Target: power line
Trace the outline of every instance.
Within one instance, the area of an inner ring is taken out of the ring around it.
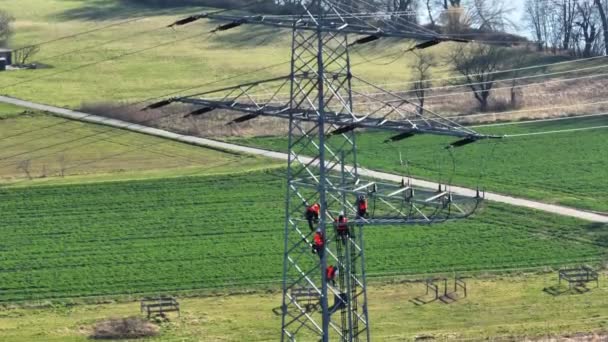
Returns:
[[[600,129],[604,129],[608,128],[608,124],[604,126],[598,126],[583,128],[570,129],[560,130],[549,131],[537,132],[528,133],[516,134],[506,135],[503,137],[507,138],[522,137],[532,136],[545,135],[554,134],[569,133],[583,131],[595,130]]]
[[[561,79],[550,81],[537,82],[528,84],[511,86],[497,87],[491,89],[485,90],[488,92],[494,92],[499,90],[510,89],[528,88],[529,87],[539,86],[557,83],[561,83],[580,80],[600,77],[604,76],[608,76],[608,73],[603,73],[601,74],[597,74],[578,77]],[[470,94],[473,91],[469,90],[470,91],[458,92],[443,94],[425,96],[425,99],[438,98],[450,97],[460,95]],[[415,100],[414,98],[409,100]],[[434,104],[433,102],[428,104]]]
[[[416,90],[393,91],[394,94],[407,94],[419,91],[431,91],[467,87],[475,85],[481,85],[491,83],[510,82],[543,77],[560,75],[584,71],[608,68],[608,64],[602,65],[568,70],[556,72],[510,78],[502,79],[498,79],[494,81],[482,82],[466,83],[457,85],[432,87]],[[541,82],[536,83],[519,85],[516,85],[521,87],[530,85],[542,84]],[[367,96],[380,95],[385,93],[366,93]],[[356,87],[357,89],[374,88],[365,85],[364,86]],[[570,79],[559,79],[561,80],[549,81],[552,82],[568,81]],[[288,93],[276,94],[280,96],[286,95],[285,96],[289,95]],[[452,93],[443,94],[440,96],[448,96]],[[372,63],[372,60],[366,59],[366,62]],[[420,82],[418,81],[411,81],[412,84]],[[433,96],[429,95],[424,98],[430,98]],[[463,94],[462,92],[454,93],[455,94]],[[386,83],[380,86],[388,86]],[[356,95],[353,97],[359,97],[362,95]],[[429,82],[432,80],[425,80],[425,82]],[[470,90],[465,92],[470,94]],[[384,64],[375,64],[378,65],[386,65]],[[512,86],[507,87],[512,89]],[[505,89],[506,88],[498,88],[500,89]],[[395,61],[387,63],[389,64]],[[352,65],[358,65],[357,63]]]
[[[492,124],[486,124],[471,126],[469,126],[475,128],[494,127],[505,126],[516,125],[531,124],[557,121],[574,120],[585,118],[604,116],[608,115],[608,113],[596,113],[598,114],[579,115],[575,116],[546,119],[531,120],[511,122],[507,122]]]
[[[108,131],[102,131],[96,133],[75,139],[69,141],[42,147],[33,151],[30,151],[0,158],[0,161],[43,150],[55,147],[80,141],[106,133]],[[192,90],[204,86],[225,81],[228,80],[241,77],[246,74],[238,75],[210,82],[199,86],[191,87]],[[143,122],[129,125],[123,128],[127,129],[134,125],[144,125],[153,121],[164,118],[170,115],[169,113],[168,115],[162,116],[158,118],[154,118]],[[273,68],[279,65],[282,65],[286,63],[280,63],[261,68],[248,73],[251,74]],[[183,92],[185,90],[180,90],[180,91],[163,95],[162,97],[169,96],[174,94]],[[75,146],[78,147],[98,142],[96,140],[88,143]],[[117,135],[118,136],[131,133],[129,130]],[[139,102],[142,103],[155,99],[159,97],[154,98],[141,101]],[[129,104],[124,107],[129,107],[140,103]],[[83,119],[94,115],[90,114],[84,116]],[[73,121],[71,120],[62,123],[62,125]],[[14,165],[13,163],[0,166]],[[41,137],[40,140],[47,138],[45,137]],[[37,159],[41,158],[40,156],[35,158]],[[19,134],[27,134],[27,132]],[[64,152],[68,149],[61,151]],[[50,126],[56,126],[55,124]]]
[[[515,110],[509,111],[488,113],[484,113],[465,115],[460,115],[448,117],[448,118],[457,119],[459,118],[466,119],[489,116],[502,116],[512,114],[525,113],[558,109],[562,109],[579,107],[583,107],[599,105],[608,104],[608,101],[598,101],[600,102],[580,103],[571,105],[557,106],[552,106],[533,108],[528,109],[524,110]],[[584,115],[576,116],[575,118],[590,116],[599,116],[604,114],[592,114],[590,115]],[[561,119],[569,119],[567,118],[558,118]],[[475,125],[470,127],[476,127]]]
[[[86,51],[104,46],[113,43],[129,39],[135,37],[161,30],[166,29],[166,25],[156,28],[148,30],[142,31],[123,37],[115,39],[108,40],[92,45],[82,48],[73,50],[56,55],[50,56],[43,59],[45,61],[54,59],[81,52]]]
[[[584,62],[593,60],[602,59],[608,58],[608,56],[597,56],[593,57],[555,63],[539,64],[520,68],[506,69],[480,74],[471,74],[454,76],[450,77],[429,79],[425,81],[433,82],[440,81],[445,81],[464,78],[477,76],[492,75],[504,73],[508,73],[520,71],[536,69],[568,64]],[[413,84],[419,81],[406,81],[408,82],[403,82],[383,84],[384,87],[392,86]],[[378,57],[377,59],[385,58],[402,52],[398,52],[387,55]],[[354,65],[358,65],[363,63],[353,64]]]
[[[477,85],[482,85],[490,83],[510,82],[552,76],[561,75],[578,72],[608,68],[608,64],[602,65],[575,69],[556,72],[533,75],[502,79],[497,79],[493,81],[479,82],[474,82],[455,85],[432,87],[417,90],[413,90],[399,91],[400,94],[413,93],[419,91],[432,91],[443,90],[466,87]],[[420,80],[423,82],[429,82],[432,80]],[[411,83],[416,83],[421,82],[419,81],[415,81]]]
[[[129,103],[125,105],[113,108],[113,110],[123,109],[143,104],[148,102],[175,95],[188,91],[219,83],[249,75],[272,69],[290,63],[288,62],[282,62],[257,69],[246,73],[240,74],[209,82],[182,89],[172,92],[138,101],[134,103]],[[14,137],[28,134],[50,128],[73,122],[74,121],[69,119],[62,122],[23,132],[10,136],[0,138],[1,141]],[[83,119],[95,115],[93,114],[88,114],[83,117]],[[39,139],[46,139],[43,137]]]
[[[24,46],[14,49],[17,50],[37,46],[41,46],[49,44],[68,39],[74,38],[103,30],[109,28],[119,26],[138,21],[145,19],[145,17],[139,17],[135,18],[126,20],[116,23],[114,23],[99,27],[89,30],[53,39]]]
[[[206,33],[197,33],[197,34],[188,36],[184,38],[174,40],[149,47],[122,54],[102,60],[82,65],[72,68],[54,73],[48,74],[33,78],[7,85],[1,86],[0,90],[24,84],[29,83],[42,79],[52,77],[58,75],[80,70],[86,68],[104,63],[106,62],[113,61],[129,56],[144,52],[165,46],[188,40],[204,35]]]

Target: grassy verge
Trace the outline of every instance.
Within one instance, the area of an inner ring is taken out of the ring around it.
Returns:
[[[0,301],[13,301],[70,298],[85,296],[105,296],[162,291],[177,291],[234,286],[246,286],[275,281],[281,278],[283,245],[284,183],[282,171],[206,177],[193,177],[53,186],[43,186],[3,189],[0,210],[4,213],[0,230],[3,237],[0,247],[0,281],[3,285]],[[561,265],[587,261],[599,262],[606,254],[607,238],[604,227],[579,221],[507,206],[489,204],[475,218],[433,226],[387,227],[366,232],[366,258],[369,275],[374,277],[435,272],[498,270],[549,265]]]
[[[19,115],[24,112],[24,109],[15,106],[2,103],[0,103],[0,120],[4,120],[12,118]]]
[[[66,184],[98,181],[122,180],[220,174],[257,170],[275,167],[283,163],[263,158],[221,152],[150,136],[102,126],[67,120],[40,113],[26,113],[19,115],[14,115],[2,121],[0,128],[0,147],[2,154],[0,161],[0,183],[16,184],[14,186],[29,186],[33,184]]]
[[[473,187],[480,185],[492,191],[537,199],[544,202],[561,204],[586,209],[608,212],[608,163],[605,146],[606,128],[592,131],[583,131],[553,135],[545,135],[509,138],[499,142],[482,142],[453,150],[454,160],[444,148],[455,139],[426,136],[420,136],[389,145],[381,143],[390,135],[383,133],[362,133],[358,135],[358,160],[364,167],[403,174],[410,174],[419,177]],[[580,128],[607,125],[608,116],[595,117],[551,122],[476,128],[481,132],[491,134],[522,134],[534,132]],[[287,139],[283,137],[254,138],[236,139],[237,143],[284,151],[287,145]],[[401,160],[408,164],[409,168],[402,166]]]
[[[511,340],[520,340],[524,337],[557,336],[575,333],[605,332],[608,328],[608,311],[605,298],[608,290],[603,280],[600,288],[593,288],[586,294],[565,294],[553,297],[543,292],[543,288],[556,285],[557,281],[553,275],[534,276],[490,279],[469,279],[467,284],[469,291],[468,296],[450,305],[435,302],[420,306],[413,305],[409,300],[425,294],[422,284],[372,284],[369,289],[371,332],[373,340],[390,341],[412,340],[417,336],[433,337],[439,340],[480,340],[501,337]],[[161,325],[161,336],[151,341],[225,341],[276,341],[280,328],[280,318],[273,314],[272,309],[280,305],[280,294],[269,293],[180,299],[183,315],[179,318],[171,316],[171,322]],[[139,316],[139,302],[119,304],[106,304],[34,309],[0,309],[0,335],[3,341],[16,342],[37,340],[54,341],[86,341],[92,325],[101,320],[111,317]]]

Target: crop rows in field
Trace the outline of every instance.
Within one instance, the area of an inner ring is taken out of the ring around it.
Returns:
[[[0,301],[74,297],[212,288],[230,285],[247,285],[280,279],[282,270],[284,183],[280,172],[225,176],[177,178],[172,179],[6,189],[1,193],[0,258]],[[600,239],[589,226],[581,222],[504,206],[490,205],[473,219],[434,226],[391,227],[366,230],[366,241],[369,274],[417,274],[426,272],[494,269],[570,263],[574,261],[597,259],[605,250]]]
[[[513,138],[498,141],[485,141],[455,149],[452,155],[444,148],[455,139],[432,136],[417,136],[392,145],[382,143],[390,135],[383,133],[362,133],[357,136],[358,160],[364,167],[439,181],[474,187],[486,187],[488,191],[512,194],[536,199],[546,202],[600,211],[608,212],[608,149],[605,143],[608,129]],[[482,133],[504,135],[608,125],[608,115],[580,119],[528,124],[479,128]],[[259,138],[239,139],[237,143],[282,151],[287,145],[285,137],[263,137]],[[340,144],[340,139],[332,138],[329,143]],[[400,161],[407,162],[408,168],[403,167]]]

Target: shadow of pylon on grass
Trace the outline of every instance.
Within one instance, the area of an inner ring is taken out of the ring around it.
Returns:
[[[409,302],[410,302],[417,306],[420,306],[432,303],[433,302],[437,301],[437,298],[433,298],[429,300],[430,299],[425,300],[424,296],[420,296],[422,297],[417,297],[409,300]]]
[[[440,296],[439,299],[443,304],[452,304],[458,301],[459,297],[458,294],[454,294],[450,293],[443,296]]]
[[[543,292],[555,297],[558,296],[568,294],[575,295],[584,294],[590,291],[590,289],[583,285],[579,285],[571,288],[561,288],[558,286],[554,286],[543,288]]]

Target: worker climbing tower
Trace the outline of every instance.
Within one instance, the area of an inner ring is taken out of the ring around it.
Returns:
[[[401,17],[373,9],[362,0],[346,2],[329,0],[302,0],[299,5],[302,13],[292,16],[232,15],[225,12],[199,14],[179,21],[174,25],[182,25],[204,18],[227,21],[212,32],[221,32],[247,24],[264,25],[292,30],[291,70],[287,75],[163,101],[150,107],[157,107],[176,102],[196,106],[191,115],[201,115],[214,110],[228,110],[244,113],[229,124],[237,124],[262,116],[286,119],[289,123],[287,185],[284,235],[283,288],[281,340],[370,341],[370,331],[366,288],[364,232],[369,227],[380,225],[406,226],[414,224],[429,224],[447,220],[468,217],[479,205],[481,198],[469,198],[452,194],[448,183],[432,189],[417,187],[408,180],[395,183],[379,182],[361,169],[357,157],[356,130],[369,129],[392,131],[394,135],[386,142],[396,142],[418,134],[436,134],[459,138],[448,149],[489,138],[426,109],[420,108],[403,96],[374,85],[355,75],[352,69],[350,50],[360,45],[388,37],[405,39],[418,42],[412,49],[427,48],[445,41],[461,41],[420,27]],[[304,216],[306,207],[318,202],[321,208],[318,222],[312,231]],[[359,216],[355,203],[362,194],[369,200],[370,209],[367,215]],[[347,233],[339,234],[335,222],[341,212],[349,219]],[[329,264],[336,266],[340,274],[334,285],[327,282],[326,271]],[[319,252],[312,247],[317,228],[326,240]],[[373,94],[359,90],[364,87],[372,90]]]

